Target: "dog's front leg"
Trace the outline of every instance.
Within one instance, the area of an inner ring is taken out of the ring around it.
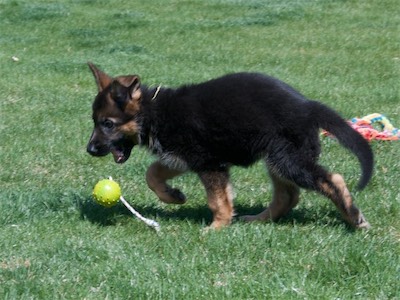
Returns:
[[[229,181],[229,175],[227,171],[216,171],[214,172],[204,172],[199,174],[199,176],[206,189],[208,200],[208,204],[213,214],[213,221],[210,226],[211,228],[217,229],[230,224],[232,220],[234,212],[233,207],[233,194],[231,185]]]
[[[148,169],[146,175],[146,180],[148,185],[150,189],[154,191],[161,201],[170,204],[182,204],[186,202],[186,198],[184,194],[178,189],[173,188],[166,183],[166,181],[180,175],[185,172],[171,169],[165,166],[158,161],[155,161]]]

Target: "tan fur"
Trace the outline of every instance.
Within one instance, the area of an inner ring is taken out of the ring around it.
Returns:
[[[142,93],[140,89],[138,89],[134,91],[132,95],[132,98],[128,103],[125,109],[125,112],[129,115],[134,115],[140,108],[140,102],[142,95]]]
[[[148,169],[146,175],[146,180],[148,185],[150,189],[154,191],[161,201],[170,204],[182,204],[186,202],[184,197],[177,197],[178,190],[172,188],[165,182],[171,179],[182,174],[182,172],[170,169],[164,165],[157,161],[156,160]]]
[[[324,193],[329,197],[339,210],[344,218],[351,224],[358,228],[369,228],[370,226],[366,220],[361,212],[353,203],[352,197],[344,181],[343,177],[339,174],[330,174],[330,183],[321,183],[320,186]]]
[[[135,76],[130,75],[126,76],[119,76],[115,78],[115,82],[116,81],[121,85],[127,87],[131,86],[134,82],[139,80],[138,76]]]
[[[234,214],[233,205],[233,196],[231,184],[229,183],[229,179],[227,173],[212,172],[208,172],[200,175],[200,177],[206,189],[208,199],[208,203],[209,207],[213,214],[213,221],[210,226],[210,228],[219,229],[230,224],[232,220]]]
[[[138,132],[139,128],[138,129],[138,124],[134,121],[133,120],[126,123],[125,123],[121,126],[120,127],[121,132],[129,136],[134,135]]]
[[[278,219],[287,213],[298,204],[299,200],[299,188],[293,184],[276,176],[271,170],[270,175],[272,180],[273,186],[273,199],[267,208],[262,212],[260,214],[254,215],[243,216],[242,219],[246,221],[273,221]]]
[[[93,64],[92,63],[88,63],[89,66],[95,78],[96,83],[98,88],[99,93],[100,92],[109,85],[110,85],[112,81],[112,77],[111,77],[99,69]]]

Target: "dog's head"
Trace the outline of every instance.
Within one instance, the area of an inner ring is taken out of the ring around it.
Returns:
[[[113,78],[106,74],[91,63],[88,63],[91,70],[95,78],[98,88],[98,93],[93,104],[93,114],[94,128],[91,137],[87,146],[87,151],[94,156],[103,156],[112,153],[116,163],[123,163],[129,158],[132,149],[138,142],[139,131],[140,127],[137,121],[138,115],[140,112],[140,104],[142,96],[139,77],[135,75],[120,76]]]

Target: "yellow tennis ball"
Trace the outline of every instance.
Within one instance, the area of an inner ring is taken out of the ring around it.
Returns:
[[[121,196],[121,191],[120,187],[118,183],[112,180],[108,179],[103,179],[98,182],[95,186],[93,192],[93,196],[95,201],[99,204],[106,207],[111,207],[115,205],[119,200]]]

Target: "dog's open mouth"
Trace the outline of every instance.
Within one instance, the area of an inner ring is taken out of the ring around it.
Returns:
[[[116,146],[111,149],[111,152],[114,158],[114,161],[119,164],[121,164],[127,161],[130,156],[131,152],[131,151],[133,147],[128,147]]]

